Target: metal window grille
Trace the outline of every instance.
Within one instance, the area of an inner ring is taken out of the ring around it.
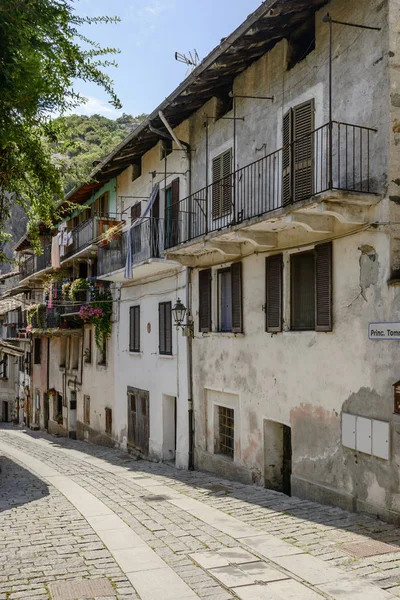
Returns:
[[[234,459],[234,410],[226,407],[218,406],[218,413],[219,437],[218,448],[218,452]]]

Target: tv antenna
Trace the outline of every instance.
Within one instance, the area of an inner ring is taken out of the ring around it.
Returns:
[[[200,61],[200,59],[196,49],[192,50],[194,51],[189,51],[188,55],[183,54],[178,52],[175,52],[175,60],[176,60],[185,64],[188,66],[188,71],[190,72],[194,70],[198,65]]]

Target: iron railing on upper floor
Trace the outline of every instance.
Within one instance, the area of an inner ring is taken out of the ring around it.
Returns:
[[[376,179],[371,173],[371,146],[376,129],[334,121],[317,128],[311,133],[245,166],[238,169],[172,205],[168,210],[179,223],[178,235],[165,238],[165,250],[196,239],[209,233],[222,230],[268,214],[278,209],[309,199],[318,194],[331,190],[337,190],[360,193],[376,193]]]

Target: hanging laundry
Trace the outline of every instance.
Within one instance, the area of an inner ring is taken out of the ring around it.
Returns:
[[[60,234],[56,234],[58,235],[53,236],[52,240],[51,257],[51,266],[56,269],[60,269],[60,251],[59,238]]]

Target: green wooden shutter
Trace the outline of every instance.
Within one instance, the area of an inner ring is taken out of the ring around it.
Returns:
[[[136,307],[130,307],[129,324],[129,350],[130,352],[134,351],[134,308]]]
[[[312,197],[314,186],[314,142],[312,133],[314,129],[314,99],[310,100],[293,108],[293,135],[294,143],[293,147],[294,165],[294,187],[293,198],[295,202]]]
[[[242,265],[240,262],[232,264],[231,269],[231,278],[232,300],[232,332],[239,333],[237,332],[242,332],[243,328],[242,317],[242,280],[241,273]]]
[[[208,269],[199,271],[199,332],[207,332],[211,331],[211,305],[212,307],[211,298],[211,269]]]
[[[283,146],[282,155],[282,203],[284,207],[292,202],[292,134],[292,108],[283,116],[282,131],[282,148]]]
[[[317,245],[315,249],[316,260],[315,273],[315,306],[316,314],[315,321],[316,325],[315,327],[316,331],[332,331],[332,242]]]
[[[165,303],[159,303],[159,353],[161,354],[165,354]]]
[[[278,332],[282,331],[282,312],[283,290],[283,254],[277,254],[266,259],[266,332]]]

